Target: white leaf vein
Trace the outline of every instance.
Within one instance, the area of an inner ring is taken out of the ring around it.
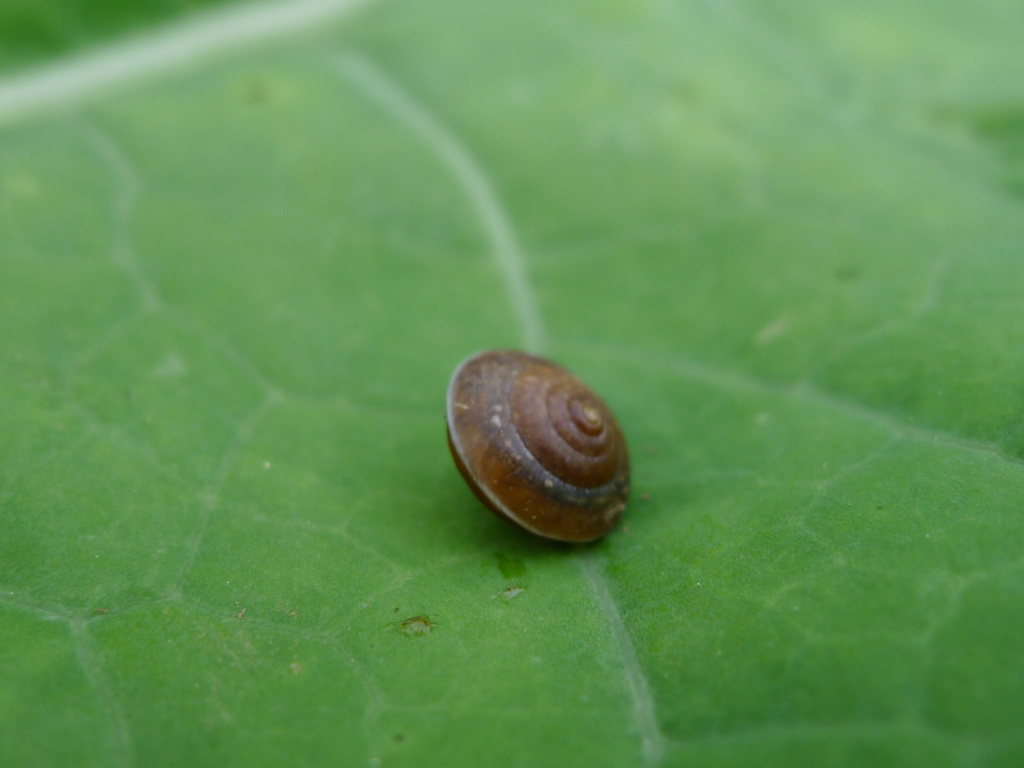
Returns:
[[[228,50],[286,37],[319,27],[352,12],[371,0],[287,0],[280,2],[246,4],[191,15],[184,20],[153,32],[113,43],[0,80],[0,124],[17,121],[46,110],[74,106],[98,94],[192,64]]]
[[[491,252],[504,279],[510,301],[522,330],[524,347],[538,353],[546,346],[545,331],[534,292],[529,282],[524,258],[514,230],[494,187],[469,149],[457,136],[364,56],[353,53],[347,53],[337,58],[337,69],[353,84],[414,133],[438,156],[462,187],[479,218],[491,245]]]

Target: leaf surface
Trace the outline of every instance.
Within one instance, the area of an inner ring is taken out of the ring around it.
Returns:
[[[167,26],[179,9],[111,9],[108,26],[79,24],[70,4],[49,3],[85,48],[33,70],[53,47],[26,25],[5,27],[26,53],[0,62],[0,444],[0,748],[5,766],[130,765],[1002,766],[1024,761],[1024,258],[1024,67],[1017,34],[1024,12],[1008,2],[866,2],[842,7],[798,2],[386,3],[304,0],[275,6],[239,6]],[[485,513],[458,477],[444,444],[443,397],[451,370],[476,349],[522,346],[558,359],[595,387],[615,409],[633,448],[633,500],[621,529],[594,548],[562,548],[529,539]]]

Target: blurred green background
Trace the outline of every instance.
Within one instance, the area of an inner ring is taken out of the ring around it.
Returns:
[[[227,4],[214,0],[1,0],[0,5],[0,27],[3,37],[3,45],[0,49],[0,65],[7,67],[25,66],[44,61],[49,57],[57,57],[102,41],[111,41],[122,35],[185,16],[204,7]]]
[[[0,764],[7,766],[1017,766],[1024,762],[1024,65],[1019,48],[1024,6],[1006,1],[810,3],[797,0],[534,2],[316,0],[199,9],[200,2],[76,3],[0,3]],[[557,547],[527,538],[484,511],[459,479],[444,444],[444,392],[452,369],[474,350],[525,346],[570,366],[614,407],[632,447],[635,493],[621,528],[595,547]]]

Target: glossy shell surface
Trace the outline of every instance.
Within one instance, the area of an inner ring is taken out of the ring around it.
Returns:
[[[545,359],[518,351],[498,350],[476,354],[457,367],[449,387],[447,401],[448,441],[458,469],[481,501],[500,516],[541,537],[570,542],[585,542],[601,538],[613,528],[625,508],[629,490],[629,460],[625,440],[613,414],[600,397],[567,370]]]

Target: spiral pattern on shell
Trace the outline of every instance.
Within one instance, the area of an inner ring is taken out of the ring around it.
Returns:
[[[625,441],[615,418],[603,400],[571,373],[547,360],[520,352],[499,350],[479,353],[458,366],[448,390],[448,440],[456,465],[477,496],[498,515],[540,536],[566,541],[591,541],[611,531],[624,509],[629,489],[629,461]]]

